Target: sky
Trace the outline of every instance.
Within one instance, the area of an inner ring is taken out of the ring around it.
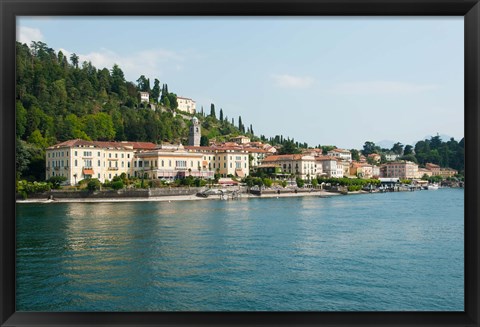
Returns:
[[[135,82],[142,75],[150,78],[152,87],[155,78],[168,85],[169,91],[196,101],[198,112],[202,107],[209,114],[211,102],[215,104],[217,118],[221,107],[224,115],[238,123],[239,115],[247,128],[251,123],[256,135],[274,136],[282,135],[310,145],[335,145],[340,148],[361,149],[366,141],[381,143],[386,140],[414,145],[418,141],[432,135],[447,135],[459,141],[464,135],[464,17],[17,17],[17,40],[28,45],[32,41],[42,41],[55,50],[69,55],[76,52],[81,62],[90,60],[97,69],[112,68],[115,63],[119,65],[128,81]]]

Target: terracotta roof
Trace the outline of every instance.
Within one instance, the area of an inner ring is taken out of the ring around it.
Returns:
[[[267,157],[262,161],[265,162],[269,162],[285,160],[301,160],[304,155],[302,154],[288,154],[284,155],[272,155]]]
[[[91,146],[101,148],[120,148],[133,147],[133,149],[154,149],[158,146],[156,144],[149,142],[123,142],[101,141],[88,141],[80,139],[73,139],[75,140],[70,140],[56,144],[47,149],[52,149],[64,147],[85,146]]]
[[[325,161],[330,160],[339,161],[339,159],[335,157],[329,156],[319,156],[315,157],[315,160],[320,161]]]

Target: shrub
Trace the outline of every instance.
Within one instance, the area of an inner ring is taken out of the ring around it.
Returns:
[[[114,181],[110,183],[110,187],[114,189],[114,190],[118,190],[123,188],[124,186],[124,184],[122,180],[116,180],[118,181]]]
[[[101,182],[98,179],[94,178],[95,179],[90,179],[87,184],[87,188],[89,191],[93,191],[100,190],[101,186]]]
[[[65,182],[67,179],[66,177],[62,176],[52,176],[46,181],[50,183],[51,183],[53,189],[59,189],[61,185],[61,183]]]
[[[303,187],[305,185],[305,181],[302,179],[297,177],[296,180],[297,186],[299,187]]]

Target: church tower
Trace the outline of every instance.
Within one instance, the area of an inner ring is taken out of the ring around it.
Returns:
[[[192,120],[192,125],[190,126],[189,139],[189,145],[192,146],[200,146],[201,130],[201,128],[199,120],[195,117],[193,117]]]

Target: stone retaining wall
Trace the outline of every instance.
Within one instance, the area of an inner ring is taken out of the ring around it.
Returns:
[[[133,189],[111,190],[94,191],[94,192],[86,190],[71,191],[63,190],[52,190],[48,192],[33,194],[29,194],[27,198],[34,199],[47,199],[51,197],[55,198],[64,199],[87,198],[98,199],[115,198],[144,198],[164,196],[192,195],[204,189],[199,187],[192,187],[188,188],[162,188],[140,189]],[[17,199],[21,199],[21,196],[17,194]]]

